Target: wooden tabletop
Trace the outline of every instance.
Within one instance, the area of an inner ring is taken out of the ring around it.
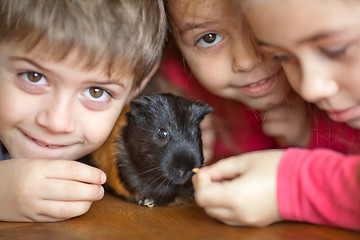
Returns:
[[[82,216],[62,222],[50,223],[18,223],[0,222],[0,239],[9,239],[14,240],[18,239],[55,240],[59,239],[63,240],[70,239],[82,240],[95,239],[107,240],[114,239],[148,239],[165,240],[188,239],[225,240],[229,239],[264,240],[296,239],[317,240],[321,239],[338,240],[360,240],[360,233],[346,230],[300,223],[286,222],[278,223],[268,227],[260,228],[253,228],[235,227],[227,226],[211,218],[205,214],[201,208],[192,203],[181,206],[163,207],[155,207],[151,208],[138,206],[135,204],[129,203],[107,193],[102,200],[94,203],[88,213]]]

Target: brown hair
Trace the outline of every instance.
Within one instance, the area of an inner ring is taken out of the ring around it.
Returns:
[[[166,18],[162,0],[28,0],[0,0],[0,43],[5,41],[11,43],[22,45],[27,52],[35,49],[40,50],[47,57],[59,61],[65,58],[70,50],[79,50],[79,60],[87,68],[98,66],[100,62],[108,67],[109,76],[115,72],[130,69],[127,73],[134,74],[133,88],[138,87],[143,79],[149,74],[155,64],[161,57],[166,31]]]

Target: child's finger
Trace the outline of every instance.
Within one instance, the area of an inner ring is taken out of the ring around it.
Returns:
[[[42,206],[42,207],[39,212],[39,218],[46,218],[53,219],[53,221],[58,221],[82,215],[88,211],[91,206],[92,202],[93,201],[46,201],[46,200],[41,202]]]
[[[72,201],[94,201],[98,200],[102,198],[104,194],[104,190],[101,185],[91,184],[75,181],[60,179],[48,179],[42,187],[40,198],[46,200]]]
[[[46,161],[43,168],[44,170],[44,175],[48,178],[54,178],[65,179],[83,182],[97,184],[101,184],[105,183],[106,179],[106,175],[101,170],[76,161],[60,160],[52,160],[50,161]]]
[[[196,203],[200,206],[204,208],[215,207],[226,207],[230,204],[229,203],[227,196],[228,194],[227,185],[226,183],[218,182],[213,182],[206,180],[202,179],[201,172],[198,177],[197,175],[197,180],[194,185],[194,190],[195,190],[194,194]]]
[[[242,156],[238,155],[240,156],[230,157],[232,158],[223,159],[209,166],[203,168],[199,171],[203,171],[207,173],[211,180],[215,182],[219,181],[230,180],[235,178],[241,175],[248,167],[247,160],[246,162],[245,156]]]
[[[233,210],[229,208],[206,208],[205,211],[208,215],[219,220],[220,221],[228,225],[236,226],[240,226],[244,225],[242,224],[237,220]]]

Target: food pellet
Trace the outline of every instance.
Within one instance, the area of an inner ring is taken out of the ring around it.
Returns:
[[[192,172],[197,173],[199,170],[199,168],[194,168],[193,167]]]

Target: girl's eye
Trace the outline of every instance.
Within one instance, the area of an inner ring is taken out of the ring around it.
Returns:
[[[276,63],[281,62],[289,62],[293,57],[292,55],[288,54],[286,55],[274,55],[273,59],[272,57],[272,62]]]
[[[42,85],[43,85],[47,84],[47,80],[45,76],[39,73],[35,72],[24,72],[26,73],[21,73],[20,76],[27,81],[33,84]]]
[[[86,89],[84,93],[84,95],[92,100],[99,101],[104,101],[109,100],[109,99],[111,96],[111,94],[107,91],[101,88],[97,87],[91,87],[87,89]]]
[[[321,49],[321,52],[327,56],[331,58],[337,58],[343,56],[352,45],[353,44],[350,44],[343,47],[334,49]]]
[[[197,41],[197,44],[201,45],[203,47],[210,47],[216,44],[222,40],[222,37],[220,35],[213,33],[208,33],[204,35]]]

